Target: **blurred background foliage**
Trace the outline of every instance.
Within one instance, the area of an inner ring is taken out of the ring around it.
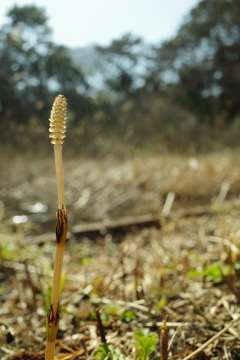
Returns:
[[[178,151],[191,153],[208,151],[224,146],[239,146],[240,114],[240,0],[202,0],[187,16],[175,37],[158,45],[147,44],[140,38],[130,33],[112,41],[107,47],[91,46],[87,48],[72,49],[54,44],[51,39],[51,30],[48,25],[48,18],[44,9],[33,6],[14,7],[8,11],[8,22],[0,28],[0,136],[2,151],[14,151],[27,152],[30,146],[43,155],[48,152],[48,147],[42,147],[42,139],[47,136],[49,115],[55,95],[64,94],[68,101],[68,150],[70,155],[79,154],[97,156],[126,146],[130,149],[137,149],[143,154],[148,151],[173,152]]]

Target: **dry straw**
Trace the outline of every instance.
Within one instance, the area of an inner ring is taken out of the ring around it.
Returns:
[[[54,150],[56,174],[58,194],[58,203],[56,233],[56,252],[55,256],[53,280],[52,284],[51,303],[46,319],[47,335],[45,360],[52,360],[54,357],[55,344],[59,323],[59,307],[60,289],[63,258],[65,246],[67,230],[67,214],[65,202],[62,156],[62,145],[64,141],[66,129],[66,111],[67,103],[66,99],[62,94],[56,97],[53,105],[50,118],[50,129],[49,127],[51,142],[54,146]]]

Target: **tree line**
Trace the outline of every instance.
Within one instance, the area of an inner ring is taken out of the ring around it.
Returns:
[[[68,99],[69,126],[81,128],[84,134],[96,133],[100,131],[118,135],[123,139],[141,139],[145,136],[156,137],[159,132],[164,131],[169,138],[178,131],[204,126],[211,128],[225,128],[235,121],[240,113],[240,2],[236,0],[202,0],[187,16],[175,37],[158,45],[147,44],[141,38],[129,33],[113,41],[107,46],[95,46],[97,57],[96,65],[90,73],[84,66],[75,62],[68,48],[53,43],[46,13],[44,9],[32,5],[20,7],[16,5],[8,11],[8,21],[0,29],[0,125],[2,134],[8,123],[27,125],[33,118],[42,123],[46,122],[55,95],[63,93]],[[101,87],[95,87],[92,79],[100,79]]]

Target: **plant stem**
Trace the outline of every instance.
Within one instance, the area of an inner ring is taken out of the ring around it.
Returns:
[[[52,360],[55,346],[55,342],[57,334],[59,322],[59,307],[60,289],[62,268],[65,246],[67,230],[67,216],[66,209],[62,208],[63,209],[58,209],[57,215],[56,238],[56,249],[54,267],[54,271],[52,284],[51,305],[50,309],[48,313],[46,322],[47,328],[47,338],[46,351],[45,360]]]
[[[55,161],[56,177],[57,181],[58,197],[58,209],[65,208],[65,203],[64,184],[63,172],[62,153],[62,145],[58,144],[56,145],[54,145],[54,153]]]
[[[54,145],[54,152],[56,173],[58,196],[58,209],[56,214],[57,218],[56,233],[56,249],[54,265],[54,270],[52,283],[51,302],[50,308],[48,312],[46,320],[47,334],[45,360],[53,360],[54,356],[55,344],[59,323],[60,316],[59,313],[59,305],[61,281],[62,269],[65,246],[67,231],[67,214],[65,202],[64,185],[62,158],[62,145],[65,131],[66,109],[66,98],[60,94],[55,100],[52,111],[50,121],[50,129],[52,141]]]

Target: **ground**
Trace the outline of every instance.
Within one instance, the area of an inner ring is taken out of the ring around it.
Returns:
[[[69,230],[64,259],[61,300],[61,317],[55,359],[85,359],[89,358],[116,359],[160,359],[212,359],[240,359],[240,347],[240,308],[240,257],[239,253],[240,237],[240,155],[234,151],[189,157],[168,155],[141,157],[120,161],[109,156],[102,160],[64,159],[65,185]],[[19,157],[13,160],[1,159],[0,197],[0,280],[0,356],[2,360],[44,359],[46,333],[45,318],[48,307],[55,247],[55,233],[57,194],[53,158],[32,160]],[[136,337],[141,329],[140,339],[153,339],[152,351],[144,355]],[[169,354],[163,354],[163,323],[166,319],[168,333]]]

